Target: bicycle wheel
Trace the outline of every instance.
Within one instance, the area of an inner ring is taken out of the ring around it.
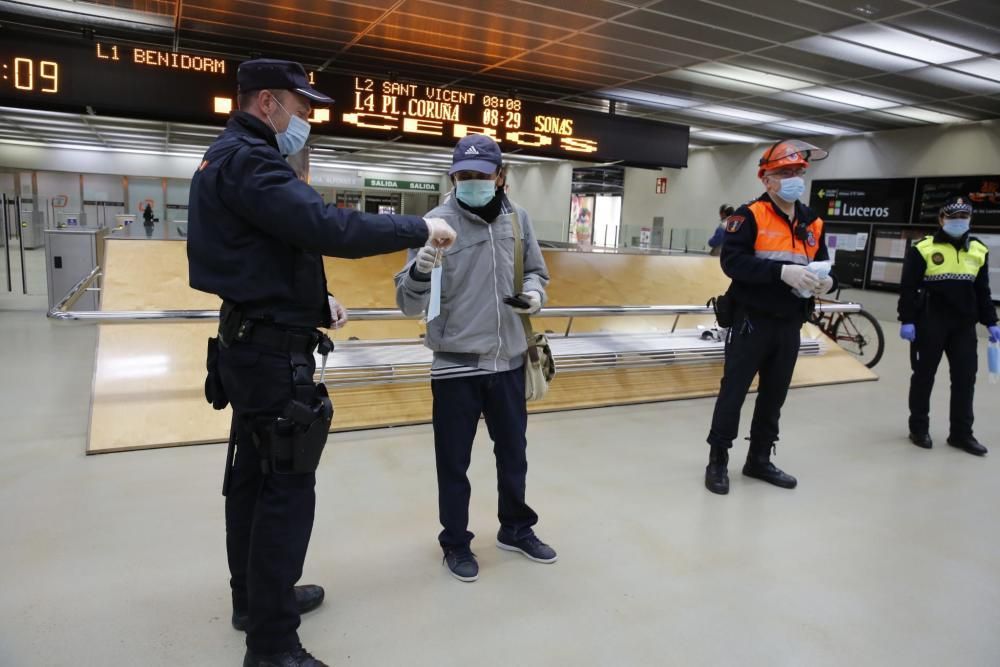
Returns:
[[[876,318],[865,310],[855,313],[845,314],[835,322],[832,334],[833,339],[843,348],[857,358],[869,368],[873,368],[880,360],[884,351],[884,335],[881,327]]]

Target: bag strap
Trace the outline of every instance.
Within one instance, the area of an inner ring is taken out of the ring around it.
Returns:
[[[514,234],[514,295],[521,293],[523,289],[524,273],[524,251],[518,212],[512,204],[513,212],[511,218]],[[529,315],[525,314],[520,314],[521,319],[530,350],[533,346],[534,334]]]

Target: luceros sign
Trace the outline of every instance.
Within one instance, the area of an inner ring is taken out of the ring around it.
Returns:
[[[837,215],[841,217],[862,218],[889,218],[890,209],[887,207],[878,207],[852,206],[848,204],[841,204]]]
[[[891,223],[905,223],[909,222],[914,190],[915,179],[865,179],[843,180],[814,180],[811,187],[810,206],[813,211],[825,220]]]
[[[365,188],[428,192],[439,192],[440,187],[439,183],[433,182],[410,181],[393,179],[383,179],[365,178]]]

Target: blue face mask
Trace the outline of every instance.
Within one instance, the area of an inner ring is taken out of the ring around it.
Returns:
[[[793,202],[799,199],[805,193],[805,181],[800,177],[791,177],[781,179],[781,184],[778,196],[784,200],[789,202]]]
[[[956,218],[948,219],[946,218],[942,226],[943,231],[953,238],[960,238],[968,232],[970,227],[970,218]]]
[[[268,115],[268,119],[276,133],[276,140],[281,154],[285,156],[291,155],[297,153],[304,148],[309,136],[311,128],[310,125],[299,117],[291,114],[275,98],[275,101],[282,110],[289,115],[290,120],[285,132],[277,132],[275,125]]]
[[[488,179],[480,179],[462,180],[456,182],[456,195],[459,200],[472,208],[481,208],[490,202],[496,194],[496,184],[493,178]]]

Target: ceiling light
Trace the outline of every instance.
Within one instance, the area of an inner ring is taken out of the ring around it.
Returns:
[[[763,143],[770,140],[755,136],[719,130],[706,130],[698,132],[694,135],[699,139],[707,139],[737,143]]]
[[[835,126],[803,121],[786,121],[782,123],[775,124],[775,127],[794,130],[805,133],[812,134],[820,134],[835,135],[852,134],[857,132],[856,130]]]
[[[779,122],[785,119],[779,116],[755,111],[751,111],[737,107],[731,107],[720,105],[707,105],[705,106],[684,110],[688,113],[692,113],[704,115],[721,116],[751,123]]]
[[[721,77],[687,69],[673,70],[661,76],[665,78],[674,79],[721,89],[752,94],[764,94],[772,92],[775,88],[771,86],[759,85],[745,81]]]
[[[1000,92],[1000,81],[994,80],[989,80],[975,76],[938,67],[928,67],[912,72],[907,72],[906,76],[957,90],[967,94],[977,93],[988,94]]]
[[[687,69],[714,76],[735,80],[782,90],[793,90],[814,85],[814,83],[788,77],[722,63],[706,63],[692,66]]]
[[[949,68],[959,70],[966,73],[1000,82],[1000,60],[993,58],[980,58],[974,60],[949,64]]]
[[[872,23],[863,23],[830,33],[831,35],[900,56],[931,63],[940,64],[973,58],[979,55],[975,52],[949,45],[939,41],[886,26]]]
[[[940,124],[967,121],[968,119],[927,109],[916,107],[898,107],[881,110],[885,113],[921,121]]]
[[[822,35],[817,35],[788,43],[788,46],[838,60],[879,70],[894,72],[910,69],[922,66],[923,62],[894,55],[849,42]]]
[[[602,91],[602,94],[618,100],[638,102],[666,108],[681,108],[693,106],[700,102],[687,99],[643,91],[624,89],[609,89]]]
[[[770,99],[775,100],[785,101],[793,104],[807,106],[822,110],[838,112],[850,111],[857,111],[857,107],[821,98],[804,95],[797,92],[791,92],[787,91],[770,96]]]
[[[842,90],[828,87],[815,87],[796,91],[799,94],[806,95],[856,107],[868,109],[880,109],[890,107],[898,104],[891,101]]]

